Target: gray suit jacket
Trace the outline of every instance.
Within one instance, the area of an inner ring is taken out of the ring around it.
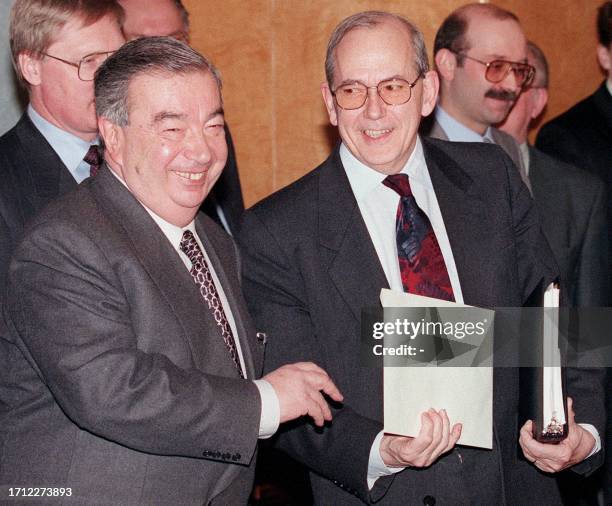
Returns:
[[[211,313],[207,309],[187,269],[157,225],[127,189],[105,167],[94,180],[88,179],[74,192],[59,199],[37,216],[14,254],[8,276],[8,289],[4,313],[11,334],[2,339],[2,353],[8,356],[0,374],[0,486],[59,486],[72,488],[72,500],[87,504],[244,504],[251,490],[261,407],[258,390],[252,382],[240,379]],[[196,228],[227,295],[242,343],[248,379],[260,375],[263,356],[262,344],[258,342],[240,290],[237,252],[230,238],[205,216],[197,217]]]
[[[560,501],[556,483],[521,458],[518,447],[519,371],[507,367],[494,370],[494,451],[458,447],[427,469],[407,469],[396,475],[379,479],[371,493],[365,486],[370,448],[376,435],[383,427],[382,370],[366,366],[360,357],[361,309],[379,306],[380,289],[389,286],[336,150],[321,166],[246,212],[239,240],[245,251],[244,284],[246,298],[257,322],[269,333],[265,369],[298,360],[312,360],[327,370],[344,395],[344,405],[335,411],[332,423],[321,431],[304,421],[281,429],[278,445],[312,470],[311,481],[316,504],[356,504],[380,500],[380,504],[432,504],[432,498],[440,504],[546,504]],[[466,304],[489,307],[520,307],[541,282],[556,276],[556,267],[539,226],[533,203],[513,164],[498,146],[469,143],[452,143],[423,138],[424,154],[445,223]],[[583,377],[572,384],[582,409],[578,417],[603,426],[603,406],[590,400],[601,393],[601,384],[588,394]]]
[[[512,160],[515,165],[518,169],[522,179],[530,191],[532,190],[530,181],[527,176],[527,172],[520,154],[519,146],[515,140],[509,135],[492,126],[491,131],[491,135],[494,142],[501,147]],[[449,141],[447,134],[432,114],[424,120],[419,131],[422,135],[438,139]]]

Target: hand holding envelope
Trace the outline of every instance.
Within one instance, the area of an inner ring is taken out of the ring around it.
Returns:
[[[380,454],[385,464],[389,467],[427,467],[434,463],[438,457],[452,449],[460,437],[462,427],[459,423],[450,428],[450,421],[445,410],[436,411],[431,409],[421,414],[421,426],[418,434],[415,438],[403,436],[385,435],[382,440],[380,448]]]

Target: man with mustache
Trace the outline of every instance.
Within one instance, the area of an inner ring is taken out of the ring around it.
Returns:
[[[459,142],[488,142],[498,144],[510,157],[519,169],[523,181],[530,187],[516,141],[510,136],[492,127],[504,120],[523,87],[533,77],[534,69],[527,64],[527,42],[517,17],[512,13],[491,4],[468,4],[453,11],[443,22],[436,35],[434,45],[435,64],[440,78],[440,98],[434,114],[423,124],[421,132],[432,137]]]

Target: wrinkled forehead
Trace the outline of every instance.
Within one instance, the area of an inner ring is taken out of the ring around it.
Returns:
[[[128,114],[138,111],[153,118],[161,112],[181,114],[186,117],[203,113],[209,115],[222,110],[222,102],[220,88],[214,76],[209,70],[199,69],[189,70],[185,72],[173,72],[166,69],[155,69],[141,72],[132,76],[129,81],[127,93]]]
[[[359,75],[375,75],[381,78],[403,75],[409,72],[415,65],[415,58],[411,35],[407,29],[398,22],[393,20],[386,20],[372,27],[358,27],[348,32],[335,49],[334,83],[348,79],[360,79]]]
[[[131,38],[147,36],[168,36],[185,30],[184,22],[178,9],[172,0],[161,0],[156,2],[153,9],[148,1],[138,0],[124,0],[121,3],[125,11],[125,19],[123,25],[124,33]]]
[[[465,38],[467,49],[472,49],[481,57],[487,57],[504,59],[512,61],[527,61],[527,40],[521,26],[516,20],[509,18],[500,19],[486,13],[473,13],[467,17],[467,27]]]

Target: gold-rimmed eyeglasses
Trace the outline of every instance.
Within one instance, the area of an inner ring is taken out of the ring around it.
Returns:
[[[72,62],[49,54],[45,52],[40,53],[43,55],[53,59],[74,67],[78,69],[78,76],[81,81],[90,81],[94,80],[95,72],[104,62],[108,57],[114,53],[114,51],[108,51],[106,52],[97,52],[86,55],[78,62]]]
[[[334,97],[337,104],[340,108],[347,110],[352,110],[361,108],[366,102],[368,98],[368,89],[375,89],[382,100],[388,105],[400,105],[408,102],[411,97],[411,91],[423,74],[420,74],[412,83],[402,78],[394,78],[381,81],[375,86],[366,86],[364,83],[357,81],[341,85],[331,92]]]
[[[474,61],[485,66],[485,79],[490,82],[494,83],[498,83],[504,80],[511,71],[514,73],[518,87],[524,87],[529,85],[535,75],[535,68],[527,63],[510,61],[506,60],[498,59],[487,62],[480,60],[460,52],[453,52],[458,56]]]

